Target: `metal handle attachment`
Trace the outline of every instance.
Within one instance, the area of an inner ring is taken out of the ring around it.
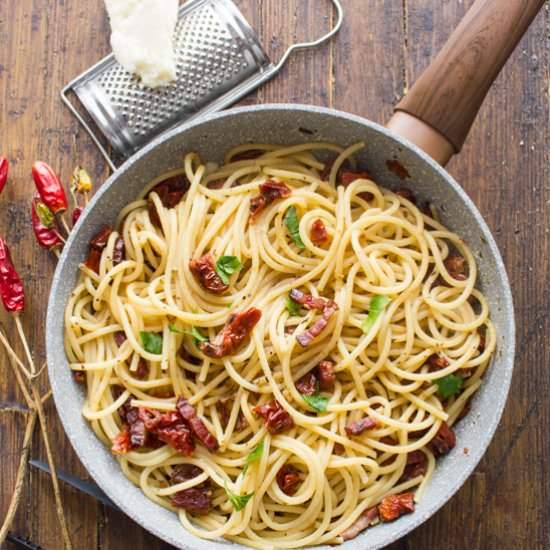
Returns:
[[[299,50],[313,48],[321,45],[329,40],[338,33],[343,23],[344,13],[340,0],[330,0],[336,9],[337,19],[333,28],[325,35],[314,41],[294,44],[290,46],[275,67],[275,73],[279,72],[285,64],[292,53]]]

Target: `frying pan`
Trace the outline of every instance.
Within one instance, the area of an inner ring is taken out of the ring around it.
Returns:
[[[57,408],[67,434],[81,461],[98,484],[118,506],[143,527],[176,547],[189,550],[219,550],[236,545],[223,541],[205,541],[190,535],[181,525],[176,515],[154,504],[127,480],[110,452],[95,436],[81,415],[83,394],[71,376],[63,347],[63,313],[75,282],[79,263],[86,257],[89,240],[104,222],[114,222],[120,210],[136,197],[146,183],[160,174],[180,166],[184,152],[197,151],[202,159],[220,161],[229,148],[247,142],[265,142],[289,145],[310,141],[325,140],[345,145],[363,140],[368,146],[357,159],[374,174],[374,179],[389,188],[402,187],[404,183],[386,165],[387,160],[396,158],[411,174],[406,183],[422,200],[430,200],[439,208],[443,223],[462,236],[474,252],[479,266],[479,286],[486,295],[497,332],[497,351],[480,390],[473,401],[472,411],[457,427],[458,448],[440,462],[415,513],[368,530],[343,546],[348,550],[380,548],[398,539],[428,519],[459,489],[478,463],[491,440],[500,419],[507,397],[513,369],[515,330],[512,297],[504,266],[491,233],[473,203],[443,167],[452,155],[459,151],[487,91],[506,60],[543,4],[544,0],[477,0],[442,51],[401,103],[386,128],[359,117],[329,109],[297,105],[270,105],[239,108],[216,114],[178,128],[152,142],[115,172],[98,192],[70,236],[55,273],[48,306],[46,329],[49,375]],[[467,456],[461,451],[465,446],[471,450]]]

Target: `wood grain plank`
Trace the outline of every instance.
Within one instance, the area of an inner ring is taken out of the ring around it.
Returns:
[[[550,379],[546,367],[550,359],[550,351],[548,346],[550,298],[547,288],[549,262],[540,251],[549,250],[550,218],[550,197],[548,155],[550,135],[547,78],[550,65],[545,37],[548,33],[548,6],[534,23],[491,90],[461,154],[450,162],[449,169],[476,203],[494,234],[508,270],[515,299],[518,329],[516,369],[510,398],[502,422],[488,451],[477,470],[455,497],[436,516],[392,548],[436,548],[443,543],[450,550],[468,548],[548,548],[550,527],[548,510],[549,492],[545,474],[549,467],[550,439],[539,434],[540,427],[547,425],[550,413],[547,397],[550,391]],[[428,0],[408,0],[407,78],[413,83],[429,63],[473,1],[435,3]]]

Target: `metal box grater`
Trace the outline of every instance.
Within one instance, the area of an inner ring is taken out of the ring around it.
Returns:
[[[176,81],[165,87],[154,89],[143,86],[137,77],[125,71],[111,54],[68,84],[61,92],[62,99],[88,132],[113,170],[117,168],[100,138],[82,116],[69,97],[70,92],[74,93],[82,106],[112,149],[123,157],[128,157],[160,134],[177,125],[228,106],[277,74],[294,50],[320,45],[334,35],[341,27],[343,12],[339,0],[331,0],[337,11],[337,19],[334,27],[328,34],[313,42],[292,45],[277,64],[272,63],[259,42],[256,34],[231,0],[189,0],[180,9],[174,37],[177,71]]]

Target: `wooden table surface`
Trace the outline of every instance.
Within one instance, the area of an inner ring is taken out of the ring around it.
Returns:
[[[550,439],[548,426],[550,419],[550,203],[549,162],[550,12],[547,4],[517,49],[491,91],[461,155],[453,159],[448,168],[474,200],[495,235],[511,278],[517,316],[517,360],[512,389],[501,425],[483,461],[458,494],[439,513],[391,549],[550,549]],[[75,164],[73,141],[79,160],[101,183],[109,173],[98,152],[60,102],[58,92],[62,85],[109,52],[109,27],[101,0],[0,0],[0,154],[10,157],[13,179],[1,199],[0,234],[6,237],[26,282],[28,305],[24,319],[36,358],[44,359],[44,324],[47,296],[56,260],[35,245],[31,236],[29,202],[33,192],[29,169],[34,159],[46,159],[67,179]],[[295,102],[335,107],[384,123],[389,117],[396,102],[429,63],[474,0],[343,0],[347,15],[342,33],[330,44],[314,52],[296,55],[280,76],[244,101],[248,103]],[[77,550],[161,549],[169,548],[122,514],[114,512],[65,486],[63,497],[73,541]],[[332,18],[328,0],[241,0],[241,5],[276,59],[290,39],[310,36],[327,28]],[[0,352],[0,516],[5,515],[15,476],[26,411],[4,354]],[[23,501],[12,530],[48,550],[62,547],[49,478],[33,470],[26,478]],[[50,401],[48,408],[52,438],[60,468],[83,477],[87,475],[69,444]],[[44,459],[44,450],[36,431],[31,456]]]

